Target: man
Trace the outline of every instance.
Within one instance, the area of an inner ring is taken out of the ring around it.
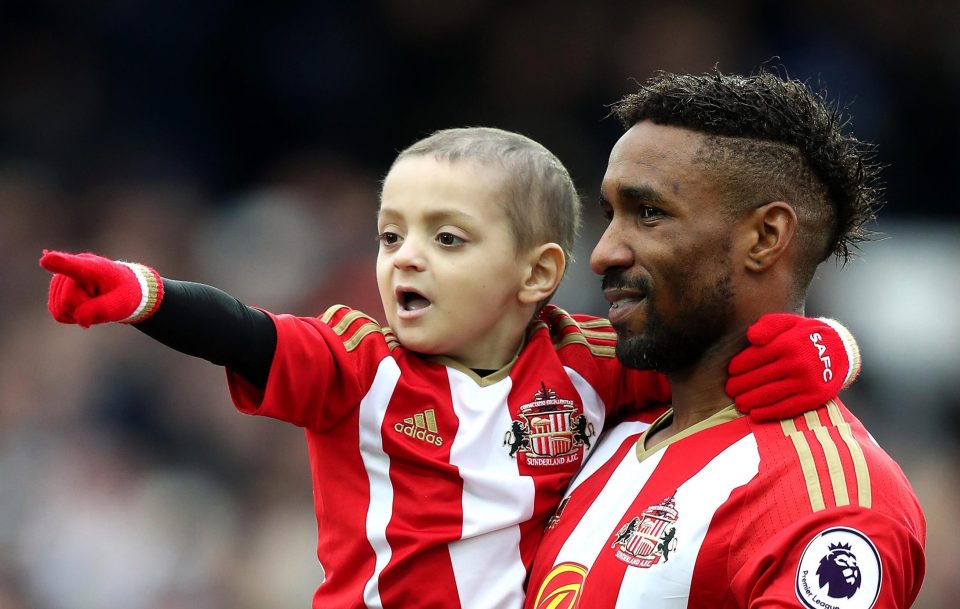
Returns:
[[[923,577],[925,524],[920,506],[901,470],[875,443],[857,419],[836,399],[795,418],[759,424],[737,414],[724,390],[727,374],[750,362],[733,355],[744,346],[747,326],[764,313],[803,312],[805,294],[818,264],[833,253],[845,259],[851,246],[865,238],[863,226],[877,207],[876,169],[859,140],[843,133],[844,120],[804,85],[763,71],[749,78],[715,73],[700,76],[661,74],[614,106],[627,131],[612,149],[599,200],[609,224],[591,256],[592,269],[600,275],[618,336],[617,355],[627,367],[664,371],[673,389],[671,408],[650,425],[636,417],[608,431],[575,481],[553,519],[537,555],[528,588],[527,608],[547,609],[634,607],[858,609],[908,607],[916,597]],[[830,353],[815,332],[806,348],[819,351],[824,380],[834,374]]]

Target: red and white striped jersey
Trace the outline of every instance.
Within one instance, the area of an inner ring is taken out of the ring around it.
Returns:
[[[836,400],[794,419],[759,424],[729,408],[651,449],[644,449],[644,420],[628,420],[608,429],[551,520],[532,569],[526,605],[529,609],[608,609],[626,607],[651,609],[710,608],[890,609],[910,607],[923,580],[925,523],[919,504],[900,468],[871,438],[858,420]]]
[[[661,403],[670,396],[666,379],[650,372],[624,371],[614,354],[616,335],[606,320],[568,314],[553,306],[546,307],[531,328],[521,351],[509,367],[483,378],[447,359],[424,357],[404,349],[389,331],[361,312],[337,305],[318,318],[273,316],[279,338],[265,392],[227,370],[232,399],[240,411],[277,418],[306,428],[319,532],[318,555],[326,575],[314,597],[315,609],[369,607],[506,608],[523,606],[525,578],[547,522],[610,415],[622,406]]]

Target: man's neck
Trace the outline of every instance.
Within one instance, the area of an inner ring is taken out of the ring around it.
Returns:
[[[671,388],[673,413],[669,424],[647,436],[645,444],[648,448],[685,430],[705,420],[730,405],[732,401],[726,394],[724,388],[728,376],[727,369],[730,359],[743,348],[745,339],[742,333],[723,339],[709,349],[697,363],[689,369],[679,373],[667,374]]]

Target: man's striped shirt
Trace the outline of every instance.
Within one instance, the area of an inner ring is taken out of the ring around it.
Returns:
[[[550,523],[532,571],[526,606],[530,609],[610,609],[624,607],[652,609],[752,608],[861,609],[910,607],[923,579],[925,522],[918,501],[899,467],[873,440],[860,423],[839,401],[834,401],[796,418],[760,424],[736,413],[732,406],[690,429],[649,449],[643,446],[648,424],[642,419],[624,422],[607,431]],[[663,425],[670,412],[653,426]]]

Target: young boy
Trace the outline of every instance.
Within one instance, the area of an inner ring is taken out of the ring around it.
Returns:
[[[277,418],[306,429],[319,530],[318,554],[326,577],[314,596],[313,607],[444,607],[505,608],[522,606],[526,574],[545,525],[610,415],[646,407],[652,422],[670,396],[663,376],[624,369],[614,355],[616,336],[607,320],[570,314],[546,303],[560,283],[579,223],[579,198],[565,169],[547,149],[522,136],[492,128],[442,130],[401,152],[384,180],[378,217],[378,282],[388,328],[360,312],[336,305],[317,318],[276,315],[246,306],[213,287],[165,279],[144,265],[116,262],[90,254],[45,253],[40,264],[53,273],[48,305],[56,320],[85,326],[112,321],[128,323],[171,347],[225,366],[232,399],[240,411]],[[769,345],[747,349],[751,370],[738,378],[741,409],[776,418],[788,413],[764,411],[763,406],[792,393],[820,404],[856,373],[857,359],[845,352],[840,335],[826,322],[797,317],[797,324]],[[819,332],[830,349],[838,380],[824,385],[818,353],[809,347],[809,333]]]

